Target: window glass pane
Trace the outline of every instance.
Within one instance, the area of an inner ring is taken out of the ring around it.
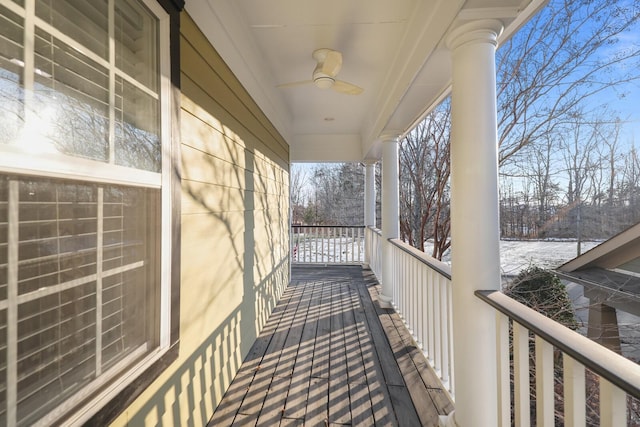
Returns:
[[[159,193],[149,190],[144,193],[138,189],[111,187],[104,190],[104,244],[103,267],[106,276],[103,282],[103,350],[102,361],[105,369],[119,361],[133,349],[142,345],[148,336],[157,336],[158,319],[154,315],[153,306],[157,307],[159,294],[157,287],[140,285],[144,283],[153,284],[159,282],[155,269],[147,268],[148,260],[154,259],[154,253],[159,246],[149,245],[147,235],[159,232]]]
[[[18,252],[18,317],[17,368],[18,420],[20,425],[31,425],[77,393],[82,397],[88,387],[98,387],[156,348],[159,343],[159,263],[157,259],[160,243],[160,190],[33,178],[0,176],[0,260],[6,267],[8,246],[14,245]],[[6,314],[0,309],[0,409],[0,422],[6,405],[6,350]],[[17,203],[18,224],[8,224],[7,211],[11,203]],[[6,230],[14,225],[18,228],[17,240],[9,243]],[[17,197],[8,195],[10,181],[18,182]],[[7,272],[5,268],[2,301],[6,301]]]
[[[79,43],[85,46],[97,54],[106,59],[108,58],[108,0],[36,0],[36,16],[48,23],[64,34],[69,36]]]
[[[109,149],[108,141],[109,119],[108,71],[83,55],[42,30],[38,30],[35,45],[36,56],[34,111],[37,121],[29,127],[30,138],[23,142],[39,152],[45,152],[53,150],[70,155],[104,161],[108,161]]]
[[[24,64],[23,41],[24,36],[23,19],[0,5],[0,144],[7,144],[15,141],[24,123],[24,91],[21,84]]]
[[[141,4],[123,0],[116,0],[115,7],[115,42],[116,66],[125,73],[155,92],[158,92],[158,32],[157,19]]]
[[[159,106],[159,101],[123,79],[118,77],[116,81],[116,115],[115,138],[115,164],[157,172],[161,172],[161,152]]]
[[[94,186],[82,184],[58,184],[49,182],[23,181],[20,186],[19,229],[19,249],[18,291],[20,295],[26,293],[67,282],[74,279],[80,279],[96,272],[97,218],[97,205],[96,196],[97,190]]]
[[[21,304],[18,308],[18,417],[19,425],[31,425],[56,407],[59,403],[80,390],[94,379],[95,373],[96,290],[95,281],[82,286],[78,286]]]

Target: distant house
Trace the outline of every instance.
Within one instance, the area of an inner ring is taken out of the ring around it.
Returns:
[[[621,353],[617,309],[640,317],[640,224],[636,224],[585,253],[569,261],[558,268],[558,274],[565,279],[584,286],[584,294],[590,301],[589,309],[588,336],[596,341],[617,352]]]

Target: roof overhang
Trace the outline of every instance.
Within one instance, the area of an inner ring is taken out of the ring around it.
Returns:
[[[191,0],[186,2],[186,9],[245,88],[289,144],[291,161],[361,161],[380,158],[380,140],[382,135],[404,135],[448,94],[451,83],[451,55],[442,41],[451,30],[469,21],[488,18],[501,20],[504,27],[499,43],[509,37],[545,4],[547,0],[399,0],[392,2],[385,0],[327,0],[320,2],[300,2],[296,0]],[[308,85],[282,88],[280,84],[309,79],[316,64],[310,53],[323,46],[343,53],[343,65],[338,78],[361,86],[365,91],[360,95],[346,95]]]

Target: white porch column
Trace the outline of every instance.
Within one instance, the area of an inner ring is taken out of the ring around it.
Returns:
[[[482,20],[467,23],[453,30],[447,39],[447,44],[452,53],[451,206],[454,359],[455,369],[455,417],[457,425],[461,427],[497,425],[496,315],[492,308],[474,296],[475,289],[500,289],[497,127],[495,67],[496,38],[502,30],[502,22],[495,20]]]
[[[365,183],[364,206],[364,226],[376,226],[376,218],[375,199],[376,195],[375,188],[375,162],[365,163]]]
[[[399,183],[398,160],[398,144],[397,137],[393,137],[384,137],[383,141],[382,156],[382,196],[381,200],[382,210],[382,268],[381,293],[379,297],[380,305],[388,308],[392,307],[393,283],[393,253],[392,246],[387,239],[399,237]]]
[[[376,223],[376,209],[375,201],[376,197],[375,188],[375,162],[365,163],[365,183],[364,206],[364,223],[365,227],[371,226],[375,227]],[[370,258],[370,254],[369,250],[365,250],[365,264],[369,265],[371,261]],[[365,248],[371,249],[372,245],[370,241],[365,241]],[[365,239],[368,239],[369,234],[365,231]]]

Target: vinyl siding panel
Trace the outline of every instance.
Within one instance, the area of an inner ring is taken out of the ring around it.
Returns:
[[[204,425],[212,414],[289,280],[289,147],[242,87],[187,14],[183,12],[181,22],[181,110],[180,115],[182,184],[180,353],[178,359],[116,419],[114,425]]]

